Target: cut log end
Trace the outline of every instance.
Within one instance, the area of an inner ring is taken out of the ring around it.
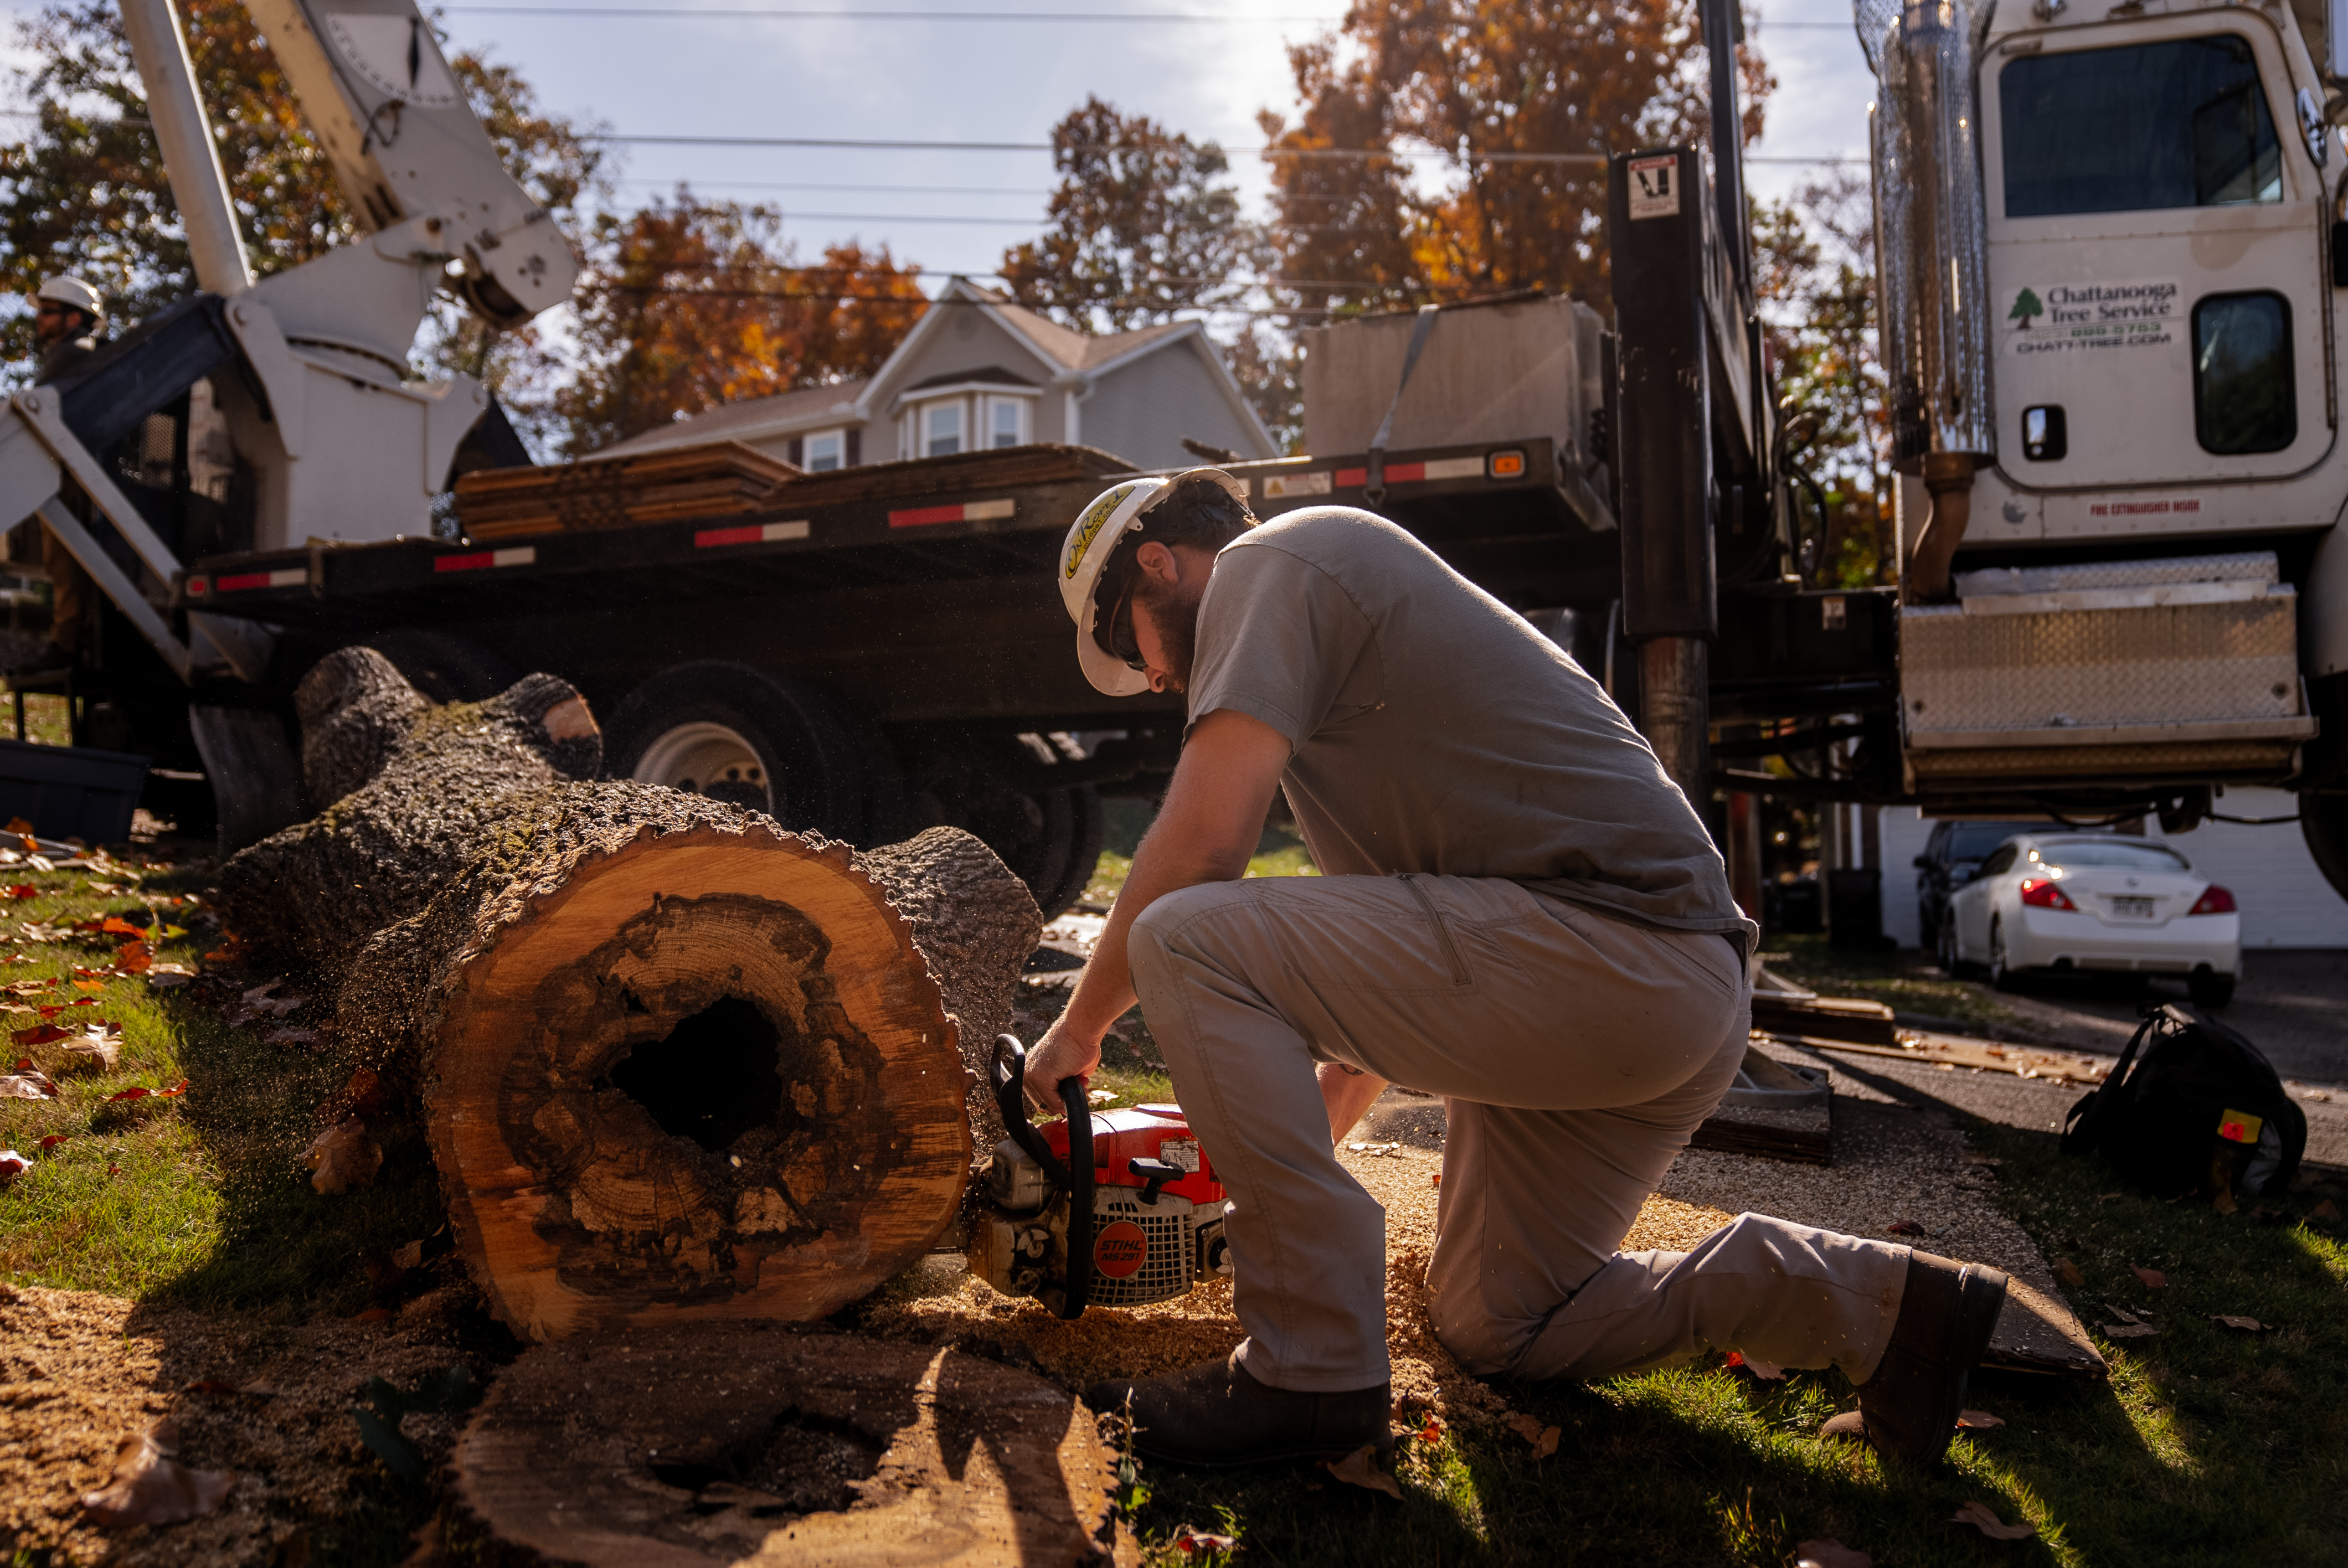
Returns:
[[[426,1067],[427,1125],[463,1248],[500,1317],[531,1338],[699,1317],[817,1318],[863,1295],[919,1255],[955,1211],[970,1163],[963,1062],[929,968],[880,889],[838,845],[818,846],[757,825],[640,837],[582,863],[478,946],[450,993]]]
[[[474,1522],[505,1546],[594,1568],[686,1568],[736,1563],[852,1563],[863,1568],[942,1568],[1016,1562],[1034,1568],[1138,1563],[1137,1544],[1112,1505],[1117,1460],[1084,1405],[1038,1378],[957,1351],[747,1325],[699,1325],[656,1334],[587,1337],[530,1350],[499,1379],[452,1456],[458,1498]]]

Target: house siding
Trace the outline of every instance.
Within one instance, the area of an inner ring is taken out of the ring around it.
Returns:
[[[1190,340],[1109,372],[1099,379],[1095,393],[1081,408],[1083,443],[1115,453],[1145,467],[1173,467],[1198,461],[1179,445],[1186,436],[1258,458],[1278,456],[1239,415],[1200,354],[1198,341]]]

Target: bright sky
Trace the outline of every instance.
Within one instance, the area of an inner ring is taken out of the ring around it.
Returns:
[[[439,18],[457,46],[481,46],[520,69],[551,108],[627,134],[1035,143],[1088,93],[1235,150],[1260,144],[1256,111],[1293,108],[1285,45],[1316,36],[1342,8],[1324,0],[693,0],[684,5],[624,7],[624,0],[514,0],[447,5]],[[786,213],[786,232],[806,255],[839,238],[879,241],[937,272],[990,272],[1006,246],[1036,231],[1051,178],[1046,152],[637,146],[626,149],[622,199],[640,200],[686,179],[705,194],[768,201]],[[1756,159],[1865,155],[1865,108],[1874,87],[1852,33],[1849,7],[1833,0],[1785,0],[1752,15],[1779,86]],[[1760,161],[1749,172],[1756,192],[1782,195],[1818,171],[1815,166]],[[1261,160],[1235,155],[1235,172],[1252,200],[1265,189]],[[1134,19],[1011,21],[1011,10]],[[954,12],[991,14],[985,18],[938,20]],[[10,0],[6,9],[22,15],[37,7]],[[1179,15],[1212,20],[1141,20]]]

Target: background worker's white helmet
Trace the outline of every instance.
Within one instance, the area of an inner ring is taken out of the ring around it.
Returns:
[[[96,288],[80,279],[70,276],[56,276],[46,280],[35,292],[35,301],[51,301],[88,314],[95,320],[104,321],[106,313],[104,297]]]
[[[1095,589],[1119,540],[1137,525],[1144,511],[1170,489],[1172,482],[1161,477],[1126,480],[1107,489],[1083,508],[1066,537],[1058,563],[1058,582],[1065,607],[1076,627],[1076,652],[1082,671],[1096,689],[1111,696],[1135,695],[1149,690],[1148,677],[1110,654],[1096,637]]]
[[[1196,468],[1168,477],[1139,477],[1112,486],[1082,509],[1065,538],[1058,563],[1058,582],[1065,607],[1076,627],[1076,651],[1081,670],[1094,688],[1110,696],[1136,695],[1149,690],[1148,677],[1110,653],[1097,634],[1097,617],[1115,608],[1096,602],[1101,577],[1125,536],[1142,526],[1144,518],[1185,482],[1198,477],[1213,481],[1246,509],[1247,487],[1218,468]]]

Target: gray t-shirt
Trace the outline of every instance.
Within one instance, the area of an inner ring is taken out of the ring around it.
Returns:
[[[1394,524],[1352,507],[1324,507],[1296,511],[1252,529],[1221,551],[1200,608],[1189,703],[1190,722],[1220,708],[1243,712],[1281,732],[1293,748],[1282,784],[1314,862],[1327,875],[1407,873],[1505,877],[1602,912],[1664,928],[1758,936],[1731,898],[1724,862],[1697,815],[1623,713],[1568,654]]]

